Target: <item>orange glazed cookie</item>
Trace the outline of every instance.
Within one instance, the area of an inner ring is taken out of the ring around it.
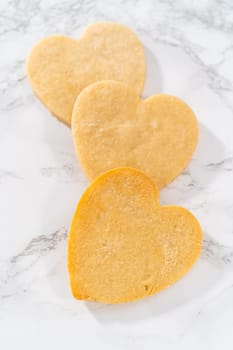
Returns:
[[[202,244],[202,233],[199,223],[191,213],[182,207],[174,206],[159,206],[159,192],[151,179],[139,171],[131,168],[116,168],[102,175],[90,185],[81,198],[73,218],[70,230],[68,246],[68,266],[72,291],[75,298],[83,300],[92,300],[105,303],[120,303],[132,301],[155,293],[171,285],[186,274],[200,255]]]
[[[70,37],[58,35],[49,37],[42,40],[32,49],[27,62],[27,74],[32,87],[35,93],[53,114],[70,126],[73,105],[81,90],[90,84],[99,80],[110,79],[122,81],[134,87],[139,96],[143,88],[145,73],[145,60],[142,46],[137,37],[130,29],[121,25],[113,23],[97,23],[88,27],[79,41]]]
[[[92,180],[104,172],[113,168],[124,166],[137,168],[151,177],[160,189],[173,180],[185,167],[192,156],[198,140],[198,126],[196,118],[191,109],[182,101],[176,97],[167,95],[155,95],[143,101],[139,98],[136,91],[122,83],[113,81],[102,81],[89,86],[80,95],[75,104],[72,117],[72,133],[77,155],[88,178]]]

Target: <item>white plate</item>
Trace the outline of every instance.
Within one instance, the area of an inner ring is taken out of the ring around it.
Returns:
[[[179,48],[151,42],[146,38],[142,38],[146,44],[145,48],[148,65],[147,81],[145,86],[144,97],[156,93],[167,93],[176,95],[186,101],[197,115],[200,125],[200,139],[197,151],[188,167],[177,179],[161,192],[161,203],[177,204],[188,208],[197,216],[203,228],[205,238],[202,256],[190,272],[180,281],[163,292],[143,300],[125,305],[108,306],[89,302],[80,302],[73,299],[70,293],[66,265],[66,233],[77,202],[86,186],[87,182],[75,158],[70,129],[56,120],[49,113],[32,94],[26,83],[24,84],[25,104],[18,108],[18,118],[12,118],[9,111],[9,123],[5,137],[1,141],[1,149],[6,151],[1,153],[1,167],[7,170],[0,198],[0,204],[3,214],[0,224],[1,232],[6,232],[0,238],[1,271],[1,295],[8,301],[2,304],[6,320],[18,329],[18,332],[23,331],[25,324],[32,330],[34,324],[39,325],[46,331],[48,324],[56,324],[54,331],[59,332],[59,325],[66,325],[71,332],[77,329],[84,335],[96,329],[109,332],[143,334],[167,327],[167,322],[172,319],[175,328],[177,311],[181,315],[190,310],[194,312],[232,281],[233,245],[232,225],[233,203],[232,195],[233,141],[232,135],[233,121],[230,113],[222,99],[214,90],[215,82],[211,75],[211,70],[207,73],[201,65]]]

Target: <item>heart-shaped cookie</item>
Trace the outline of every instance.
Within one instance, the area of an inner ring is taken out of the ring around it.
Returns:
[[[48,37],[39,42],[32,50],[27,61],[27,74],[32,87],[34,91],[51,112],[66,124],[70,125],[73,105],[81,90],[91,83],[101,80],[110,79],[121,81],[134,87],[139,95],[142,91],[145,75],[145,60],[142,46],[137,37],[132,31],[121,25],[113,23],[97,23],[88,27],[80,40],[76,40],[70,37],[62,36],[54,36]]]
[[[160,189],[175,178],[185,167],[192,156],[198,140],[198,126],[196,118],[193,112],[186,104],[176,97],[165,95],[156,95],[142,101],[134,90],[122,83],[111,81],[102,81],[87,87],[80,95],[75,104],[72,117],[72,133],[77,155],[85,172],[91,181],[102,173],[113,168],[124,166],[136,168],[144,172],[151,177]]]
[[[202,233],[199,223],[191,213],[182,207],[174,206],[159,206],[159,193],[153,181],[143,173],[131,168],[117,168],[102,175],[90,185],[81,198],[73,218],[70,230],[68,246],[68,267],[73,295],[78,299],[91,300],[106,303],[121,303],[136,300],[155,293],[169,286],[186,274],[200,255],[202,243]]]

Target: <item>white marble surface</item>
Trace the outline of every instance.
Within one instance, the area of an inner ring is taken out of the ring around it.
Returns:
[[[123,1],[57,0],[1,0],[0,7],[0,192],[0,349],[94,349],[143,349],[147,347],[163,349],[233,349],[233,109],[233,2],[229,0],[178,1],[128,0]],[[205,238],[202,256],[194,268],[184,279],[162,293],[139,302],[121,306],[106,306],[75,301],[70,295],[66,266],[66,248],[67,232],[74,208],[87,183],[75,157],[69,128],[58,122],[40,103],[32,93],[25,76],[25,59],[29,50],[38,39],[53,33],[66,33],[78,38],[87,24],[100,20],[117,21],[127,25],[136,31],[145,46],[148,63],[148,77],[143,96],[161,92],[174,94],[186,100],[197,114],[200,124],[200,142],[193,159],[186,170],[160,194],[162,203],[175,203],[187,207],[198,217],[204,230]]]

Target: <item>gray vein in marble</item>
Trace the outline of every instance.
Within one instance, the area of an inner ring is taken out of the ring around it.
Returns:
[[[11,258],[10,262],[14,264],[18,262],[22,257],[34,255],[40,255],[40,256],[49,251],[56,249],[56,248],[59,243],[67,238],[67,230],[63,228],[63,229],[58,230],[53,233],[46,235],[41,235],[33,238],[24,249],[23,251],[16,255]]]
[[[233,171],[233,158],[231,155],[229,156],[220,160],[215,162],[203,162],[198,159],[194,158],[186,169],[170,184],[162,191],[165,193],[171,190],[177,191],[182,196],[188,193],[192,193],[192,194],[201,192],[209,193],[208,185],[209,185],[211,178],[211,174],[214,174],[214,176],[217,176],[218,172],[224,172],[229,173]],[[201,202],[199,208],[208,202],[207,200]],[[191,210],[194,207],[190,207]]]
[[[204,187],[200,182],[199,184],[198,179],[195,179],[190,170],[188,166],[177,178],[176,178],[174,183],[169,184],[166,189],[167,190],[176,189],[174,190],[180,191],[187,192],[195,190],[196,191],[200,191],[204,189]]]
[[[232,157],[228,157],[218,162],[212,163],[214,162],[206,164],[206,166],[208,169],[229,171],[233,171],[233,157],[231,156]]]
[[[61,175],[72,176],[74,172],[73,166],[70,164],[65,164],[64,166],[58,167],[53,167],[41,168],[41,175],[46,177],[50,177],[54,175],[54,174],[59,175]]]
[[[40,171],[42,176],[48,178],[50,178],[55,176],[61,178],[66,182],[75,182],[79,179],[78,172],[77,172],[72,164],[64,164],[64,165],[57,167],[51,167],[41,168]]]
[[[47,178],[51,178],[56,177],[61,181],[68,183],[66,182],[78,182],[84,185],[87,181],[83,173],[79,167],[75,155],[67,152],[59,152],[57,155],[59,159],[59,162],[57,166],[52,166],[40,168],[40,173],[42,177]]]
[[[179,20],[184,21],[190,25],[191,23],[195,29],[195,18],[199,19],[203,24],[206,30],[211,29],[218,29],[220,32],[225,30],[231,32],[233,28],[232,23],[229,21],[230,26],[226,29],[226,17],[222,16],[221,21],[219,21],[219,12],[212,13],[211,9],[206,11],[205,16],[200,17],[198,11],[195,11],[194,7],[190,9],[186,10],[182,3],[180,5],[166,0],[166,10],[169,14],[165,26],[163,22],[157,24],[154,21],[155,30],[146,30],[138,24],[138,30],[143,32],[154,40],[163,44],[183,49],[192,60],[199,65],[205,73],[209,81],[209,86],[223,101],[228,108],[233,112],[233,105],[228,100],[224,93],[225,92],[233,93],[233,81],[222,76],[218,71],[218,65],[209,64],[204,62],[201,58],[200,54],[204,48],[201,46],[193,42],[191,37],[187,37],[185,32],[180,29],[178,25],[179,21],[176,24],[174,20],[178,18]],[[226,50],[228,50],[232,47],[231,43],[227,48],[222,51],[222,57],[224,57]],[[215,12],[218,7],[216,2],[216,8],[213,7]],[[221,3],[225,4],[227,3],[223,2]],[[161,6],[163,6],[160,1]]]
[[[0,83],[0,91],[2,96],[5,98],[1,100],[0,106],[3,112],[9,111],[21,105],[27,97],[19,93],[19,92],[22,87],[27,84],[26,80],[25,69],[25,60],[20,59],[15,62],[11,66],[7,63],[1,66],[0,73],[1,78]]]
[[[15,291],[17,284],[12,286],[11,287],[11,282],[15,280],[18,276],[32,269],[40,259],[56,249],[60,243],[67,239],[67,229],[62,228],[54,232],[46,235],[40,235],[32,239],[23,250],[13,257],[6,261],[0,261],[0,296],[3,297],[14,295],[18,291]]]
[[[0,184],[4,184],[9,180],[23,180],[23,177],[20,175],[19,175],[16,173],[2,169],[0,169]]]
[[[212,264],[218,266],[224,265],[226,266],[230,265],[232,268],[233,262],[233,246],[229,247],[230,246],[225,246],[215,240],[207,234],[205,232],[203,243],[203,247],[201,257],[204,259],[208,261]]]
[[[209,87],[223,100],[223,96],[222,92],[233,92],[233,83],[231,80],[227,79],[217,72],[213,65],[205,64],[201,59],[198,54],[198,46],[192,43],[179,33],[180,34],[176,34],[176,31],[168,33],[177,40],[178,44],[170,43],[169,40],[158,37],[155,37],[157,41],[163,44],[172,46],[182,48],[192,60],[200,66],[205,73],[209,80]],[[227,107],[233,108],[231,105]]]

